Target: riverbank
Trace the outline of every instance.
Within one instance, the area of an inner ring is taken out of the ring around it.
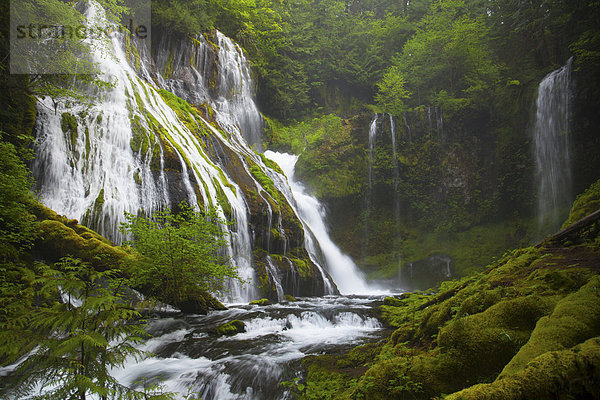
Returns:
[[[300,399],[419,399],[442,398],[447,393],[451,399],[479,399],[556,398],[565,394],[573,398],[597,398],[600,379],[599,371],[600,363],[600,246],[598,221],[579,228],[578,233],[542,242],[535,246],[511,251],[481,273],[458,280],[444,282],[434,293],[418,292],[387,298],[380,308],[385,322],[396,329],[389,338],[375,345],[357,347],[344,355],[311,357],[304,360],[307,378],[298,391]],[[588,191],[576,201],[571,216],[587,208],[589,202],[599,196]]]

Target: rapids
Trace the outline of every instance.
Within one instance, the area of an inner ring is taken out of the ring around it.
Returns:
[[[375,306],[381,304],[382,296],[328,296],[317,298],[302,298],[295,302],[285,302],[263,307],[240,304],[229,305],[229,310],[212,312],[205,316],[180,314],[175,312],[163,313],[150,320],[148,332],[154,337],[144,344],[142,349],[156,354],[139,362],[130,359],[122,368],[114,370],[113,375],[124,385],[141,388],[144,383],[158,383],[163,390],[176,393],[176,399],[184,399],[190,394],[205,400],[218,399],[249,399],[279,400],[289,398],[291,389],[280,384],[302,377],[301,359],[307,355],[342,352],[367,341],[373,341],[384,337],[387,332],[375,317]],[[231,336],[218,337],[214,332],[217,326],[235,319],[243,321],[247,331]]]

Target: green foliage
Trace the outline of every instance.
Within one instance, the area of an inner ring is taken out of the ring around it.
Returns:
[[[121,231],[133,238],[126,243],[130,245],[140,254],[130,266],[135,285],[148,288],[149,292],[161,300],[179,306],[201,295],[202,291],[216,292],[224,290],[225,279],[239,279],[236,267],[230,264],[228,259],[221,255],[223,246],[227,244],[225,235],[219,225],[226,223],[220,220],[213,209],[204,213],[196,212],[183,202],[176,215],[169,209],[157,212],[151,218],[126,214],[127,222],[122,224]]]
[[[34,201],[30,191],[32,184],[27,168],[19,158],[13,145],[6,142],[0,142],[0,263],[14,260],[26,250],[30,248],[37,236],[37,224],[34,217],[29,209],[29,204]]]
[[[105,399],[146,398],[144,393],[138,393],[119,384],[109,373],[111,368],[121,366],[128,357],[143,357],[145,353],[135,348],[134,344],[139,343],[146,335],[140,314],[125,301],[123,282],[114,271],[98,272],[92,269],[90,265],[73,258],[63,258],[52,268],[42,265],[37,266],[35,279],[30,283],[36,287],[37,304],[23,319],[26,323],[11,326],[10,334],[3,332],[0,343],[3,355],[14,350],[9,347],[15,343],[9,334],[26,336],[29,343],[35,343],[36,347],[18,367],[18,382],[11,390],[11,396],[18,397],[29,394],[41,399],[70,398],[84,399],[89,395],[95,395]],[[44,390],[38,395],[31,393],[40,387]],[[165,399],[169,396],[154,396],[153,399]],[[18,296],[12,302],[22,301]],[[63,302],[56,301],[62,296]]]
[[[388,91],[393,94],[389,87],[390,82],[394,82],[394,86],[400,95],[394,102],[393,96],[388,96],[384,110],[393,113],[403,109],[402,100],[409,93],[403,88],[405,82],[409,91],[413,93],[412,105],[427,104],[442,106],[447,115],[473,103],[480,104],[498,76],[498,71],[489,42],[489,32],[484,17],[464,1],[443,1],[437,0],[432,5],[430,13],[421,21],[417,33],[406,42],[401,55],[395,58],[393,66],[386,74],[380,85],[380,98]]]
[[[157,26],[167,29],[171,32],[175,32],[181,34],[197,33],[207,31],[213,28],[215,17],[213,8],[210,1],[202,0],[185,1],[177,0],[171,0],[165,1],[152,1],[152,22]]]
[[[339,197],[350,194],[357,194],[363,187],[359,184],[362,180],[362,163],[364,155],[356,143],[356,139],[351,134],[351,125],[337,116],[330,114],[316,118],[308,119],[289,127],[271,125],[269,148],[281,149],[283,143],[287,143],[293,153],[300,154],[296,167],[296,172],[300,178],[304,180],[317,196]]]
[[[399,67],[394,66],[387,70],[382,79],[377,85],[379,90],[375,97],[375,100],[380,108],[384,111],[396,116],[402,115],[402,112],[406,110],[406,107],[403,103],[404,99],[410,98],[411,93],[406,88],[406,82]]]

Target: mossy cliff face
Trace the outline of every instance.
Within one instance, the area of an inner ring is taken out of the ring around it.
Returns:
[[[280,171],[276,164],[246,148],[242,149],[235,141],[230,132],[219,125],[215,112],[207,102],[206,95],[217,95],[223,89],[218,87],[219,48],[214,44],[217,40],[215,32],[207,35],[200,41],[161,35],[158,50],[153,56],[154,66],[162,72],[165,81],[164,85],[172,91],[161,90],[161,96],[198,140],[209,163],[221,169],[223,173],[220,181],[216,182],[218,202],[229,220],[234,222],[238,218],[221,189],[225,186],[243,197],[248,210],[248,229],[251,234],[252,263],[258,279],[260,295],[277,301],[275,278],[280,281],[285,294],[303,296],[322,295],[324,286],[321,275],[304,248],[304,231],[301,223],[273,180]],[[175,165],[169,169],[177,173],[183,170],[179,159],[168,162],[173,157],[168,157],[169,142],[159,130],[153,134],[160,142],[160,151],[164,154],[165,164]],[[198,182],[190,175],[192,182],[199,186],[204,183]],[[199,91],[199,87],[209,88],[208,93]],[[192,73],[192,67],[201,74]],[[266,265],[275,266],[274,271]],[[204,202],[199,194],[199,202]],[[298,276],[301,282],[294,281]]]
[[[387,298],[381,309],[383,319],[395,330],[389,339],[376,345],[375,354],[367,354],[367,349],[355,348],[352,353],[364,354],[362,358],[350,353],[339,357],[328,356],[305,359],[308,376],[300,398],[361,399],[428,399],[452,393],[448,398],[455,399],[596,398],[598,394],[600,359],[600,251],[597,232],[593,227],[582,228],[582,239],[575,244],[570,236],[566,241],[554,240],[508,253],[482,273],[458,280],[444,282],[435,293],[408,293],[396,298]],[[334,382],[335,390],[331,390],[329,382]]]

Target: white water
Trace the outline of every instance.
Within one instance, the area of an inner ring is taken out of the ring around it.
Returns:
[[[399,185],[399,174],[397,154],[396,141],[396,126],[395,121],[392,115],[389,115],[390,125],[392,146],[393,166],[393,196],[394,218],[395,225],[397,233],[400,231],[400,206],[398,189]]]
[[[540,234],[552,232],[559,228],[572,199],[571,190],[571,170],[569,140],[569,126],[571,83],[571,72],[572,58],[565,66],[547,75],[541,82],[539,86],[536,104],[536,121],[534,129],[534,151],[536,163],[538,190],[538,213]]]
[[[145,343],[142,349],[158,354],[139,362],[130,359],[124,367],[113,370],[112,374],[121,383],[130,387],[140,387],[142,378],[152,382],[159,382],[164,390],[176,393],[176,399],[183,399],[192,394],[206,400],[237,399],[270,399],[277,400],[290,398],[289,390],[279,385],[283,381],[290,381],[299,376],[300,361],[304,356],[347,346],[354,346],[380,333],[382,326],[376,319],[368,315],[375,299],[330,297],[326,298],[304,299],[295,303],[286,303],[265,307],[235,306],[226,311],[212,313],[207,316],[180,318],[164,318],[151,321],[149,330],[155,337]],[[220,324],[233,319],[241,319],[245,324],[246,332],[227,337],[217,337],[210,331]]]
[[[265,156],[278,163],[288,179],[300,217],[315,237],[324,257],[327,270],[337,285],[342,294],[363,294],[381,292],[377,289],[371,288],[365,283],[364,277],[350,257],[342,252],[336,244],[331,240],[325,220],[326,215],[323,205],[314,197],[310,195],[302,184],[294,179],[295,166],[298,156],[284,153],[277,153],[270,151],[266,151]]]
[[[190,119],[213,134],[212,142],[232,149],[247,172],[250,159],[267,175],[274,174],[248,145],[245,138],[256,144],[260,135],[261,117],[251,96],[252,83],[247,63],[241,50],[228,38],[217,32],[219,51],[217,96],[213,99],[207,87],[209,66],[208,44],[202,36],[190,46],[183,44],[174,49],[165,48],[164,54],[174,54],[175,69],[167,78],[152,70],[164,68],[167,60],[159,55],[154,63],[143,56],[148,50],[141,46],[139,66],[133,67],[119,37],[111,37],[102,49],[97,48],[93,56],[103,74],[103,79],[116,85],[105,92],[88,92],[99,101],[92,107],[59,104],[56,109],[49,99],[38,101],[36,160],[33,168],[42,202],[59,213],[79,220],[117,243],[125,239],[118,229],[125,212],[135,214],[142,210],[147,214],[174,203],[173,192],[194,205],[215,206],[223,219],[227,215],[219,202],[219,192],[223,194],[231,212],[231,226],[223,226],[231,235],[227,252],[238,268],[238,272],[247,284],[242,286],[236,280],[230,283],[225,301],[248,301],[258,297],[252,265],[253,250],[249,221],[250,214],[243,191],[227,173],[224,164],[227,160],[216,159],[207,153],[204,143],[189,128],[159,94],[158,88],[166,88],[191,101],[206,102],[214,108],[214,115],[224,134],[217,130],[202,117],[190,114]],[[156,137],[158,130],[179,161],[182,172],[165,172],[164,144]],[[103,9],[93,4],[87,11],[88,20],[101,26],[105,21]],[[72,135],[61,128],[63,112],[72,115],[77,124],[77,134]],[[134,152],[131,142],[136,139],[147,144]],[[266,195],[260,184],[252,178],[260,197]],[[281,222],[274,228],[281,230]]]
[[[373,159],[376,142],[377,130],[377,122],[380,114],[375,114],[369,126],[368,141],[367,189],[365,196],[365,207],[363,223],[364,228],[364,237],[362,251],[363,257],[367,255],[366,250],[370,247],[369,238],[369,227],[373,197]]]

